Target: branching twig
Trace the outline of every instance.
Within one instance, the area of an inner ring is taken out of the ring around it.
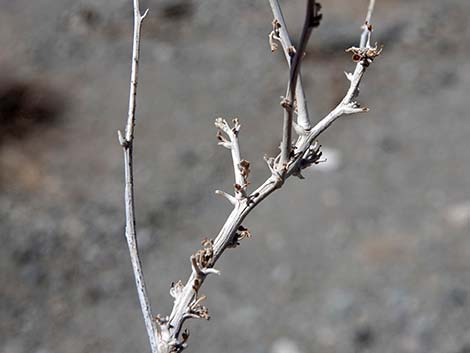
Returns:
[[[278,40],[282,46],[283,52],[289,66],[291,67],[292,56],[293,52],[293,46],[288,33],[287,28],[278,0],[269,0],[270,5],[274,16],[273,25],[273,30],[270,35],[271,48],[273,51],[277,48],[277,44],[275,44],[274,40]],[[295,94],[296,98],[297,118],[297,124],[305,130],[309,130],[312,126],[309,117],[308,109],[302,82],[301,76],[299,73],[297,81]]]
[[[219,144],[231,150],[234,171],[235,179],[234,189],[235,189],[236,198],[239,199],[246,197],[246,189],[248,185],[248,178],[250,171],[250,162],[241,159],[238,137],[241,125],[240,124],[238,118],[233,119],[234,126],[230,127],[226,120],[219,118],[214,122],[218,129],[217,136]],[[222,195],[228,198],[232,203],[232,201],[224,192]],[[224,135],[224,134],[228,137],[228,141]],[[216,193],[221,194],[221,191]]]
[[[342,116],[345,115],[363,112],[367,112],[368,108],[360,107],[359,103],[355,100],[359,94],[359,86],[363,76],[367,68],[377,56],[381,54],[383,48],[378,48],[377,45],[371,48],[370,40],[372,29],[372,25],[366,20],[370,20],[374,6],[376,0],[370,0],[368,12],[365,23],[366,38],[366,42],[363,48],[359,48],[353,47],[346,50],[348,52],[354,52],[353,61],[357,62],[355,69],[353,73],[345,73],[347,78],[350,82],[350,86],[345,96],[339,104],[326,116],[315,125],[309,132],[305,139],[299,139],[296,148],[296,153],[297,157],[292,160],[287,168],[287,174],[289,175],[300,170],[299,164],[302,160],[304,155],[308,150],[310,146],[320,134],[326,130],[333,122]]]
[[[308,0],[307,2],[306,15],[298,47],[294,55],[290,69],[290,77],[287,92],[287,98],[283,100],[282,105],[284,109],[283,130],[281,145],[281,152],[278,169],[284,169],[290,159],[292,136],[293,113],[295,101],[295,89],[297,82],[301,64],[305,51],[306,46],[313,28],[319,25],[322,16],[318,14],[321,7],[313,0]]]
[[[134,44],[129,115],[125,139],[120,133],[120,141],[124,150],[126,177],[126,232],[140,300],[153,353],[178,353],[187,346],[189,331],[182,329],[185,321],[192,318],[209,319],[208,309],[200,303],[206,298],[198,293],[207,276],[211,274],[220,274],[213,267],[225,250],[237,246],[240,240],[251,236],[250,231],[241,225],[246,216],[261,202],[274,191],[282,186],[285,180],[292,175],[301,176],[301,170],[319,162],[321,154],[320,146],[316,140],[335,120],[344,115],[367,111],[358,104],[355,100],[359,93],[359,86],[366,69],[381,51],[379,47],[370,45],[371,26],[370,20],[375,0],[371,0],[365,24],[366,35],[364,43],[359,48],[353,47],[346,51],[353,53],[353,60],[357,62],[354,73],[345,74],[350,82],[350,86],[344,98],[329,114],[311,128],[307,113],[301,120],[300,113],[298,122],[302,133],[291,153],[290,137],[283,138],[283,143],[288,142],[281,154],[275,158],[265,158],[272,174],[263,184],[250,194],[246,190],[248,185],[249,163],[241,159],[238,138],[240,127],[238,119],[234,120],[234,126],[230,127],[225,120],[218,118],[215,123],[219,131],[218,136],[219,144],[231,150],[235,177],[235,197],[221,191],[215,192],[228,199],[233,206],[232,211],[214,240],[204,239],[201,248],[190,257],[192,271],[186,285],[179,281],[171,286],[170,293],[174,300],[173,308],[170,315],[162,318],[158,315],[154,321],[151,320],[152,315],[147,297],[138,255],[136,241],[133,196],[132,155],[133,128],[135,120],[135,91],[137,83],[137,70],[141,22],[143,18],[138,11],[138,0],[133,0],[136,11],[136,29],[134,35]],[[295,97],[306,108],[305,101],[299,75],[301,61],[310,32],[319,21],[318,9],[314,1],[308,0],[307,14],[298,50],[290,63],[291,44],[278,3],[274,0],[269,0],[274,14],[274,33],[270,36],[271,40],[280,40],[291,69],[289,84],[290,123],[292,124],[292,114]],[[290,129],[288,120],[283,129]],[[282,174],[278,169],[282,165]]]
[[[119,141],[123,149],[124,157],[125,179],[125,199],[126,225],[125,234],[127,241],[136,284],[139,299],[152,352],[153,353],[158,353],[158,348],[156,334],[156,326],[153,317],[144,279],[138,248],[136,232],[134,198],[133,163],[133,146],[135,119],[136,104],[138,77],[138,69],[140,53],[141,29],[142,23],[148,13],[148,9],[143,15],[140,13],[139,0],[133,0],[134,18],[134,26],[132,55],[129,106],[125,135],[118,131]]]
[[[364,57],[357,64],[354,73],[349,75],[350,86],[344,98],[336,108],[309,131],[304,139],[298,139],[302,142],[296,146],[295,155],[287,164],[285,178],[297,173],[303,168],[317,162],[321,154],[319,150],[320,146],[315,142],[316,138],[341,115],[354,113],[367,110],[359,107],[354,100],[358,93],[359,84],[366,69],[373,57]],[[268,164],[271,168],[272,174],[264,183],[248,196],[235,204],[232,196],[226,197],[234,204],[234,208],[216,238],[213,243],[213,254],[207,266],[212,267],[225,250],[233,245],[237,232],[246,216],[261,202],[268,196],[282,185],[282,180],[273,168],[275,161],[267,159]],[[187,317],[185,314],[196,298],[197,291],[201,286],[206,277],[194,270],[176,301],[165,329],[170,334],[167,338],[167,345],[175,344],[173,350],[178,350],[181,346],[178,342],[178,336]],[[219,141],[224,145],[230,141]],[[370,48],[372,55],[375,49]]]

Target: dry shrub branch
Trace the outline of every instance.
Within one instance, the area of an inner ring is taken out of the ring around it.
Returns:
[[[372,25],[370,23],[375,1],[370,0],[366,18],[360,38],[359,46],[346,49],[351,55],[356,67],[352,73],[345,73],[350,85],[344,97],[332,111],[313,125],[309,115],[300,73],[301,67],[308,41],[314,29],[319,26],[322,19],[320,4],[315,1],[307,0],[303,27],[297,47],[293,47],[278,0],[269,0],[273,15],[272,30],[268,37],[270,46],[273,52],[281,48],[287,61],[290,74],[285,95],[280,102],[284,112],[281,146],[281,152],[275,157],[265,157],[270,173],[266,181],[253,191],[249,191],[250,162],[241,157],[238,137],[242,126],[237,118],[231,124],[222,118],[216,118],[217,138],[220,145],[230,150],[234,169],[234,185],[233,195],[217,189],[216,194],[223,196],[229,201],[233,208],[215,239],[204,239],[201,244],[201,248],[190,256],[191,274],[186,282],[179,281],[171,285],[170,294],[174,300],[172,312],[167,316],[158,315],[154,316],[149,302],[137,244],[134,203],[133,148],[139,60],[142,24],[148,12],[140,13],[139,0],[133,0],[134,16],[134,29],[128,117],[125,132],[117,134],[124,153],[125,183],[126,235],[140,303],[150,343],[152,353],[177,353],[186,348],[190,330],[182,328],[188,319],[210,319],[209,312],[203,303],[207,296],[200,294],[204,281],[211,274],[221,274],[214,266],[225,250],[236,247],[240,241],[252,235],[242,224],[245,218],[254,208],[276,190],[282,187],[286,180],[293,175],[302,178],[302,170],[318,163],[321,156],[320,145],[316,139],[334,122],[342,116],[369,111],[358,103],[359,87],[363,76],[375,58],[381,54],[382,48],[371,44]],[[293,142],[293,134],[297,136]]]

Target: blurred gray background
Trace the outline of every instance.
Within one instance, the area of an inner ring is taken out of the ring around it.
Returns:
[[[374,39],[385,44],[384,52],[367,73],[359,99],[372,113],[340,120],[320,140],[330,161],[306,172],[304,182],[294,178],[256,209],[245,222],[255,236],[224,255],[218,266],[223,276],[210,278],[203,289],[212,318],[209,322],[191,322],[190,352],[275,353],[431,353],[470,353],[470,165],[469,76],[470,2],[466,0],[377,0]],[[0,211],[1,233],[0,262],[0,353],[41,353],[148,352],[148,343],[137,299],[123,231],[123,173],[121,152],[115,132],[124,127],[127,105],[132,21],[131,0],[0,0]],[[286,87],[287,71],[281,52],[271,54],[267,39],[272,20],[267,1],[255,0],[141,0],[152,11],[144,25],[136,145],[136,183],[138,230],[147,281],[155,313],[168,314],[172,300],[168,293],[171,281],[185,280],[190,271],[189,257],[204,236],[214,236],[230,210],[228,203],[212,194],[216,188],[231,190],[232,174],[229,151],[217,146],[213,121],[217,116],[240,117],[242,153],[252,164],[252,185],[257,185],[269,175],[262,155],[275,155],[280,138],[282,113],[278,102]],[[356,43],[367,6],[367,0],[323,0],[324,23],[314,32],[302,70],[312,118],[317,121],[339,101],[348,85],[342,71],[354,68],[344,49]],[[304,1],[282,1],[291,34],[297,39],[303,17]]]

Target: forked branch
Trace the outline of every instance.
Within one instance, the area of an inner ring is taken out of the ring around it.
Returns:
[[[286,179],[292,175],[302,177],[301,171],[306,168],[319,162],[321,156],[320,145],[316,140],[334,121],[344,115],[367,111],[367,108],[362,108],[356,100],[359,93],[359,86],[366,69],[381,52],[381,48],[370,44],[372,28],[370,21],[375,1],[371,0],[368,10],[359,47],[351,47],[345,51],[352,53],[356,66],[353,73],[345,73],[350,85],[343,99],[332,111],[312,127],[308,116],[305,97],[300,79],[300,67],[308,39],[313,28],[318,25],[321,18],[319,13],[320,6],[315,1],[307,0],[306,18],[297,50],[293,49],[285,24],[280,7],[277,0],[269,0],[274,15],[273,30],[269,38],[272,50],[276,49],[276,41],[280,42],[288,62],[290,73],[285,103],[285,112],[281,153],[275,158],[266,158],[271,174],[269,178],[253,192],[249,193],[247,189],[250,164],[241,158],[238,136],[240,131],[240,124],[237,118],[233,120],[233,126],[229,125],[226,120],[219,118],[215,122],[218,132],[219,145],[231,150],[235,181],[235,197],[220,190],[215,192],[225,197],[232,204],[233,209],[215,239],[205,238],[202,242],[202,247],[190,256],[191,274],[186,283],[179,281],[171,285],[170,294],[174,300],[172,311],[169,316],[157,316],[153,319],[143,277],[137,246],[134,210],[132,149],[134,132],[138,62],[139,58],[140,32],[142,21],[146,14],[140,15],[138,0],[134,0],[135,22],[129,112],[125,136],[119,134],[124,153],[126,186],[125,191],[126,219],[126,234],[142,310],[148,332],[152,353],[177,353],[186,348],[190,332],[182,327],[187,319],[209,319],[209,311],[202,303],[206,296],[200,294],[200,290],[208,275],[221,273],[213,267],[225,250],[236,247],[242,239],[250,237],[251,233],[242,224],[247,215],[268,196],[283,185]],[[298,114],[296,128],[299,137],[293,147],[291,139],[295,103],[297,103]]]
[[[273,25],[273,29],[269,36],[269,40],[272,52],[278,48],[278,44],[276,42],[280,43],[289,68],[291,67],[292,58],[294,54],[294,47],[291,41],[283,15],[278,0],[269,0],[270,5],[273,13],[274,19],[272,23]],[[307,104],[303,87],[300,72],[298,75],[295,94],[296,100],[297,124],[305,130],[309,130],[312,126],[310,121]]]
[[[231,150],[235,179],[234,190],[235,188],[236,199],[246,198],[246,191],[248,184],[248,178],[250,171],[250,163],[246,160],[242,160],[241,157],[238,138],[239,131],[241,126],[238,118],[233,119],[233,127],[230,126],[225,119],[217,118],[215,124],[218,130],[217,132],[218,144],[230,150]],[[226,197],[229,201],[233,202],[229,195],[220,191],[216,191],[216,193]]]
[[[294,50],[292,62],[290,69],[290,76],[287,91],[287,97],[280,103],[284,109],[283,130],[281,145],[281,153],[278,168],[280,170],[284,170],[290,158],[291,153],[292,135],[293,115],[296,97],[296,87],[301,64],[310,35],[314,27],[319,26],[322,17],[319,13],[321,6],[313,0],[307,0],[306,16],[304,22],[302,33],[300,39],[298,48]]]

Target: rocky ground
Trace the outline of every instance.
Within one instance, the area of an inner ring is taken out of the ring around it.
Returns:
[[[221,277],[210,278],[203,289],[212,318],[209,322],[191,322],[190,352],[317,353],[469,353],[470,349],[470,128],[468,109],[470,84],[468,0],[377,0],[375,40],[385,43],[384,55],[375,62],[364,81],[360,99],[372,112],[336,123],[321,139],[329,162],[305,173],[306,180],[293,179],[251,214],[245,223],[255,235],[220,260]],[[123,127],[126,115],[132,16],[130,0],[0,0],[0,217],[1,227],[0,270],[0,353],[147,352],[148,347],[123,234],[122,158],[115,131]],[[280,95],[285,91],[287,72],[281,53],[271,54],[267,40],[272,18],[266,1],[242,0],[235,1],[141,0],[152,12],[144,27],[136,150],[136,187],[139,237],[151,299],[156,311],[165,315],[170,309],[169,284],[190,274],[189,257],[204,236],[214,236],[230,209],[225,201],[212,195],[215,188],[229,189],[233,181],[228,152],[216,145],[213,121],[217,116],[240,116],[242,154],[252,162],[252,185],[256,185],[269,175],[262,157],[276,153],[281,127]],[[354,66],[344,50],[356,42],[367,4],[364,0],[324,0],[324,24],[314,33],[302,71],[312,114],[316,121],[333,107],[348,86],[343,73]],[[291,33],[299,33],[304,1],[283,2]]]

